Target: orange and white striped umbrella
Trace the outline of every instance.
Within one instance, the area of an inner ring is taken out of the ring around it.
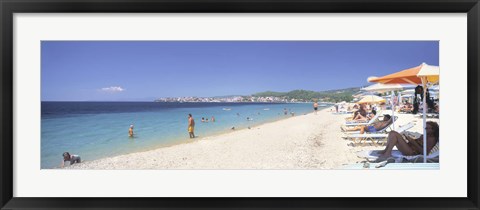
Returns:
[[[385,84],[410,84],[415,85],[422,84],[422,78],[426,79],[428,83],[437,83],[439,80],[439,66],[433,66],[423,63],[421,65],[394,73],[381,77],[372,77],[367,80],[370,82],[375,82]]]

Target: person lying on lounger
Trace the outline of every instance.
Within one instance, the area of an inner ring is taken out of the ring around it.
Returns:
[[[407,102],[400,108],[400,112],[405,113],[411,113],[413,110],[413,105]]]
[[[345,118],[345,120],[350,121],[357,121],[366,120],[367,118],[367,112],[364,105],[362,104],[358,107],[361,107],[357,110],[354,110],[353,115],[351,117]]]
[[[359,110],[354,113],[353,119],[354,121],[361,120],[367,120],[367,111],[365,109],[365,105],[361,104],[360,103],[360,107]]]
[[[349,123],[358,123],[367,122],[371,120],[373,118],[374,118],[377,113],[375,110],[372,110],[371,112],[367,114],[366,118],[363,118],[359,120],[352,120],[352,118],[346,118],[346,121]]]
[[[391,124],[391,116],[387,114],[388,115],[384,115],[383,120],[378,122],[376,122],[371,125],[365,125],[357,126],[353,128],[347,128],[341,127],[343,131],[349,132],[352,131],[360,131],[360,134],[362,134],[366,132],[376,132],[383,129]]]
[[[387,144],[385,149],[379,152],[380,155],[377,161],[385,160],[391,157],[391,153],[394,146],[396,146],[401,153],[406,156],[418,155],[423,154],[423,134],[418,138],[413,138],[397,132],[391,131],[388,136]],[[439,140],[439,125],[435,122],[429,120],[426,124],[427,142],[427,154],[429,154],[432,149],[437,143]]]

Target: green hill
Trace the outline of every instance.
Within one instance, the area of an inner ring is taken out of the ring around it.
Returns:
[[[311,101],[318,100],[324,102],[331,102],[350,101],[354,98],[351,96],[358,92],[361,88],[345,88],[347,89],[342,89],[322,91],[317,91],[319,92],[307,90],[295,90],[288,92],[279,92],[269,91],[256,93],[251,96],[262,97],[280,97],[285,98],[289,100],[294,99],[301,101]]]

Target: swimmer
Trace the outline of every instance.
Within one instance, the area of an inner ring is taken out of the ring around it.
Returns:
[[[132,125],[130,125],[129,130],[129,137],[133,137],[134,133],[133,130],[134,126]]]

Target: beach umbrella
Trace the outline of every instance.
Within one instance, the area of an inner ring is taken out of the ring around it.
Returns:
[[[375,95],[372,95],[368,96],[364,96],[361,100],[357,102],[358,104],[369,103],[381,103],[387,101],[383,98]]]
[[[362,89],[362,90],[374,92],[383,93],[390,91],[391,91],[390,99],[392,106],[392,117],[394,117],[395,104],[393,100],[395,96],[393,91],[397,90],[401,90],[405,87],[400,84],[387,84],[377,83]],[[379,77],[372,77],[368,79],[376,79]],[[394,123],[392,125],[393,129],[395,128]]]
[[[421,78],[425,77],[427,81],[429,81],[432,83],[438,82],[438,74],[435,78],[435,73],[439,73],[438,72],[438,66],[431,66],[427,64],[423,63],[421,65],[411,68],[407,69],[391,74],[381,77],[370,77],[368,82],[376,82],[384,84],[410,84],[414,85],[423,84]]]
[[[371,92],[383,93],[394,90],[402,90],[404,87],[402,85],[398,84],[386,84],[378,83],[361,89],[363,90]]]
[[[402,94],[406,95],[404,94],[409,94],[413,95],[415,92],[415,90],[413,89],[410,89],[402,91]]]
[[[416,85],[421,84],[423,87],[423,141],[424,148],[423,149],[424,158],[424,162],[426,162],[426,126],[426,95],[427,87],[435,84],[439,83],[439,66],[433,66],[423,63],[421,65],[391,74],[381,77],[370,77],[368,82],[376,82],[384,84],[409,84]]]
[[[438,98],[439,93],[438,86],[434,86],[429,88],[428,89],[431,97],[435,98],[436,97]],[[405,90],[400,93],[402,93],[402,97],[413,97],[415,94],[415,90],[413,89],[407,89],[409,90]]]

